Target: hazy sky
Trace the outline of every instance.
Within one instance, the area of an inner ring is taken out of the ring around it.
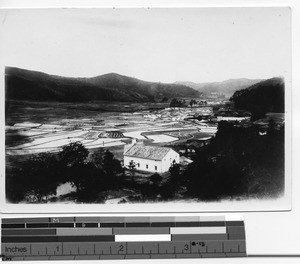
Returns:
[[[30,69],[63,76],[86,77],[113,72],[150,81],[172,82],[177,81],[192,81],[197,82],[220,81],[232,78],[270,78],[276,76],[284,76],[289,73],[291,61],[291,47],[290,10],[286,8],[199,8],[184,9],[70,9],[0,10],[0,59],[1,68],[5,65]]]

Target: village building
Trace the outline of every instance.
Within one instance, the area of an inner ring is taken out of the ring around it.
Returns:
[[[127,168],[133,168],[137,170],[142,170],[142,171],[162,173],[167,172],[171,166],[175,163],[179,163],[180,159],[179,154],[170,148],[164,147],[152,146],[148,146],[141,144],[133,144],[128,146],[125,146],[124,151],[124,166]]]

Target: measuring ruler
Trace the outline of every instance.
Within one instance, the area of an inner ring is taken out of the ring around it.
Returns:
[[[246,251],[245,230],[243,221],[226,220],[225,216],[183,216],[173,217],[61,217],[39,218],[2,218],[1,255],[3,260],[81,260],[104,259],[130,259],[191,258],[214,257],[246,257]]]

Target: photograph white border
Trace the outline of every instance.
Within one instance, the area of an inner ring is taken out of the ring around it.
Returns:
[[[292,106],[291,102],[292,98],[292,81],[290,72],[288,76],[285,76],[286,93],[285,140],[285,148],[286,152],[285,157],[285,187],[286,185],[284,198],[273,200],[265,200],[235,201],[231,202],[227,201],[219,202],[198,203],[194,204],[190,203],[173,203],[175,202],[154,204],[150,203],[144,204],[130,204],[114,205],[92,204],[40,204],[36,205],[30,204],[14,204],[6,203],[4,190],[5,188],[5,148],[1,149],[1,197],[0,204],[1,212],[6,213],[75,213],[124,213],[173,212],[216,212],[257,211],[286,211],[291,210],[292,168]],[[161,1],[153,3],[155,1],[142,1],[138,3],[138,1],[101,1],[101,5],[97,5],[94,0],[94,7],[149,7],[153,8],[158,7],[222,7],[241,7],[239,1],[231,1],[227,5],[225,1],[200,1],[207,4],[199,4],[199,1],[189,1],[183,4],[182,1],[172,1],[172,5],[169,1]],[[272,1],[275,3],[270,5],[270,0],[266,6],[263,1],[250,1],[255,4],[246,5],[251,7],[270,6],[268,7],[280,6],[289,6],[288,1]],[[62,5],[59,7],[64,7],[89,8],[92,6],[87,6],[88,1],[86,1],[80,6],[76,5],[76,1],[72,1],[72,4]],[[1,78],[1,98],[5,99],[4,78]],[[1,124],[4,124],[4,99],[1,103]],[[5,146],[5,137],[4,128],[1,131],[1,146]],[[1,76],[4,76],[4,68],[1,66]],[[54,6],[55,2],[51,2],[51,8],[60,6]],[[25,1],[19,1],[23,3],[16,7],[21,7]],[[34,7],[40,7],[35,2]],[[248,0],[242,6],[245,7]],[[26,8],[32,7],[27,5]],[[10,0],[10,4],[14,2]],[[280,3],[277,6],[276,2]]]

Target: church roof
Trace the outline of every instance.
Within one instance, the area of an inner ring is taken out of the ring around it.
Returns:
[[[138,158],[156,160],[162,160],[171,149],[172,148],[162,147],[153,146],[137,145],[135,144],[124,153],[124,156],[134,157]]]

